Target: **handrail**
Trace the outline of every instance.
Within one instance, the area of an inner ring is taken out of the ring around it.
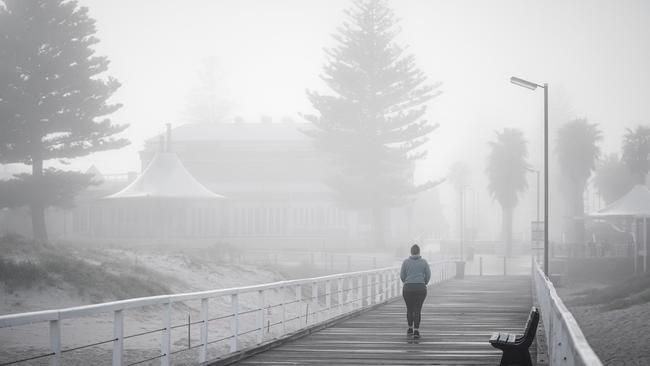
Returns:
[[[544,331],[547,343],[550,365],[558,365],[563,364],[581,366],[603,366],[601,361],[588,343],[572,313],[568,310],[557,293],[553,284],[544,274],[539,264],[535,262],[533,269],[533,278],[535,294],[541,311],[541,316],[544,326]]]
[[[33,358],[49,357],[51,365],[60,365],[62,353],[99,344],[112,343],[113,353],[113,365],[125,365],[124,343],[139,334],[124,334],[126,320],[124,310],[148,307],[154,305],[161,306],[162,326],[145,333],[159,335],[161,342],[160,355],[153,359],[160,359],[161,365],[169,365],[173,354],[199,347],[199,362],[206,362],[208,345],[221,342],[229,342],[229,353],[237,352],[244,345],[261,344],[270,339],[282,338],[303,329],[339,316],[363,309],[399,296],[402,284],[399,278],[399,267],[386,267],[378,269],[345,273],[232,288],[145,297],[60,309],[6,315],[0,316],[0,329],[38,323],[49,323],[50,348],[39,356],[10,361],[0,360],[0,365],[19,363]],[[113,312],[113,337],[105,341],[63,349],[61,335],[61,320],[92,316]],[[173,304],[200,300],[200,322],[172,324]],[[191,324],[197,324],[200,328],[200,344],[173,350],[172,330],[186,325],[189,331]],[[432,275],[431,284],[438,283],[455,276],[455,262],[442,262],[431,263]],[[209,318],[211,299],[223,297],[230,298],[230,310],[218,308],[220,316]],[[210,321],[229,321],[229,323],[216,329],[212,326],[211,332],[220,332],[217,339],[210,339],[209,325]],[[254,303],[244,307],[240,305],[240,297],[247,294],[256,294]],[[241,319],[247,316],[254,316],[253,327]],[[266,296],[271,291],[273,296]]]

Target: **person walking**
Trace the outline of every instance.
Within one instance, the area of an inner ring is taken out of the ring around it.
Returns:
[[[407,336],[413,336],[413,338],[420,338],[419,327],[421,319],[421,310],[425,299],[427,295],[427,290],[426,286],[430,280],[431,274],[429,266],[426,260],[420,256],[420,247],[415,243],[410,250],[411,255],[403,261],[400,273],[401,280],[404,284],[403,289],[403,297],[405,301],[407,309],[407,321],[408,325]]]

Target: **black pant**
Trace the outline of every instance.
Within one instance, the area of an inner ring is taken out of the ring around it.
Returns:
[[[421,310],[425,299],[427,295],[427,289],[424,283],[418,283],[416,284],[410,283],[403,286],[403,295],[407,308],[407,318],[408,326],[411,327],[419,328],[421,317]]]

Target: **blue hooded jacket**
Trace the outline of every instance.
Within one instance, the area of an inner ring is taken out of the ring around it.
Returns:
[[[400,276],[403,283],[407,284],[412,283],[421,283],[426,285],[429,282],[431,275],[430,269],[427,261],[419,255],[412,255],[403,261],[401,268]]]

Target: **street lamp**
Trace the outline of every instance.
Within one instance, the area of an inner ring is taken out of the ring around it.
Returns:
[[[516,77],[511,77],[510,81],[514,84],[534,91],[537,87],[544,88],[544,272],[546,276],[548,276],[549,254],[548,229],[548,83],[541,85]]]

